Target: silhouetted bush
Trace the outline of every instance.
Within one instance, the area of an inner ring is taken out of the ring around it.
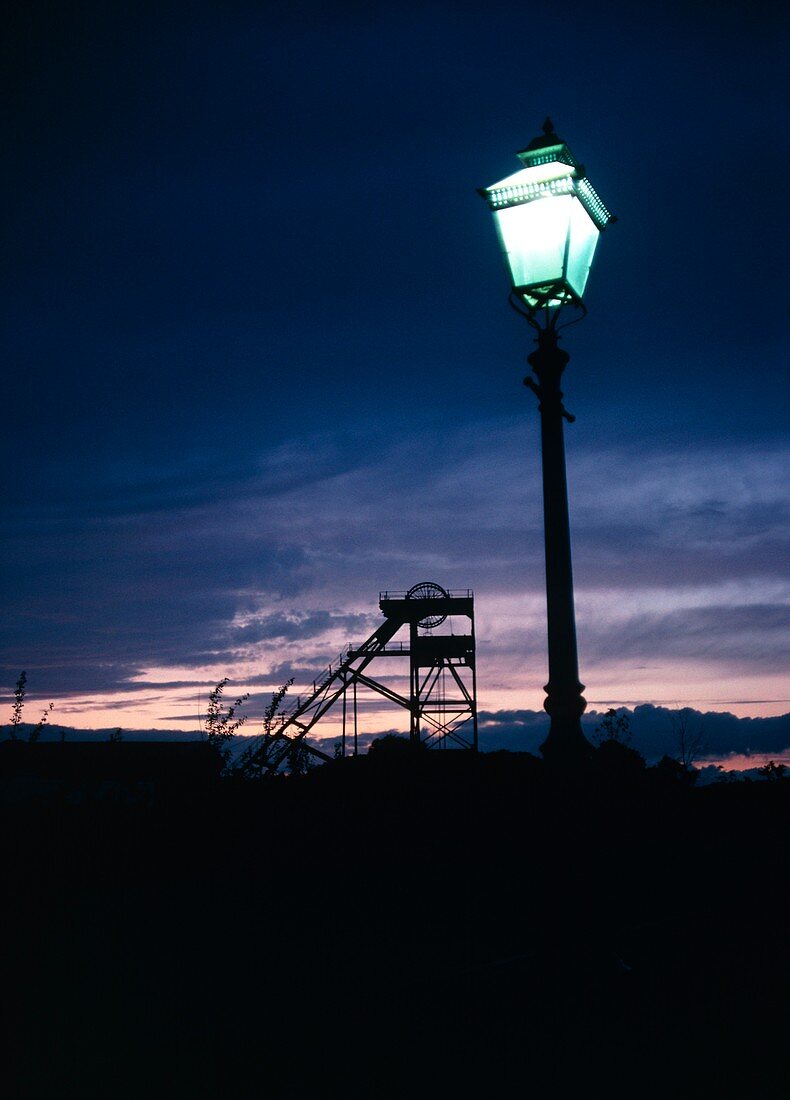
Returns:
[[[594,761],[596,769],[603,775],[614,778],[626,778],[635,777],[645,772],[646,762],[639,752],[615,739],[608,739],[602,741],[594,753]]]
[[[689,765],[685,765],[680,761],[665,754],[661,759],[651,770],[661,782],[689,787],[695,784],[699,775],[699,770]]]
[[[781,763],[777,765],[772,759],[766,765],[758,769],[758,774],[762,777],[771,781],[784,781],[787,777],[787,770],[785,765]]]
[[[396,734],[387,734],[372,741],[368,753],[371,757],[378,759],[395,757],[402,758],[406,756],[414,750],[424,751],[425,747],[423,743],[413,747],[410,739]]]

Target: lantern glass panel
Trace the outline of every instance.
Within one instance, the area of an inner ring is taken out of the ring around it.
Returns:
[[[562,279],[573,206],[578,204],[571,195],[548,197],[495,211],[495,216],[503,249],[509,266],[514,287],[548,284]]]
[[[573,291],[581,298],[584,292],[597,242],[600,235],[599,230],[581,203],[573,199],[570,220],[570,246],[568,250],[566,281]],[[542,204],[533,203],[537,206]]]

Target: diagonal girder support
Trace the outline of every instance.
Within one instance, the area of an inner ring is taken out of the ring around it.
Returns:
[[[245,770],[251,772],[260,770],[268,774],[276,772],[285,762],[295,743],[303,742],[306,750],[320,759],[331,760],[330,756],[304,741],[309,732],[355,681],[363,682],[397,702],[402,702],[402,697],[367,677],[362,676],[364,670],[379,652],[383,650],[402,624],[388,618],[360,647],[351,647],[344,653],[336,666],[330,666],[322,678],[314,683],[314,690],[306,699],[297,701],[295,708],[284,716],[284,721],[274,735],[262,738],[260,746],[250,754],[245,764]]]

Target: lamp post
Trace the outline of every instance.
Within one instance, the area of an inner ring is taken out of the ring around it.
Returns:
[[[549,672],[544,707],[551,719],[549,735],[540,749],[546,759],[567,759],[586,754],[591,748],[581,729],[581,716],[586,706],[578,668],[563,426],[563,420],[574,421],[563,405],[560,380],[570,356],[558,344],[560,330],[586,315],[582,299],[599,234],[614,219],[587,179],[584,170],[546,118],[542,133],[517,155],[523,166],[514,174],[480,191],[492,211],[512,282],[510,304],[535,328],[537,347],[527,358],[535,377],[527,376],[523,382],[538,397],[541,426]],[[560,324],[558,319],[570,308],[578,313],[574,320]]]

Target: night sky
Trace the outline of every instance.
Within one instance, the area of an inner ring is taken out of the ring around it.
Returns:
[[[6,697],[25,668],[33,702],[54,700],[53,720],[80,727],[195,728],[201,699],[222,675],[253,694],[252,715],[289,675],[304,684],[348,641],[362,641],[379,622],[378,593],[427,580],[476,591],[481,708],[541,708],[546,671],[538,411],[522,381],[533,336],[507,306],[508,285],[490,214],[475,190],[518,169],[516,156],[550,116],[619,221],[604,233],[587,287],[588,318],[567,332],[566,404],[578,421],[566,430],[581,672],[591,708],[647,702],[764,717],[788,712],[787,209],[788,21],[781,3],[563,4],[521,3],[288,4],[285,8],[250,3],[18,5],[5,34],[2,313],[4,361],[1,686]]]

